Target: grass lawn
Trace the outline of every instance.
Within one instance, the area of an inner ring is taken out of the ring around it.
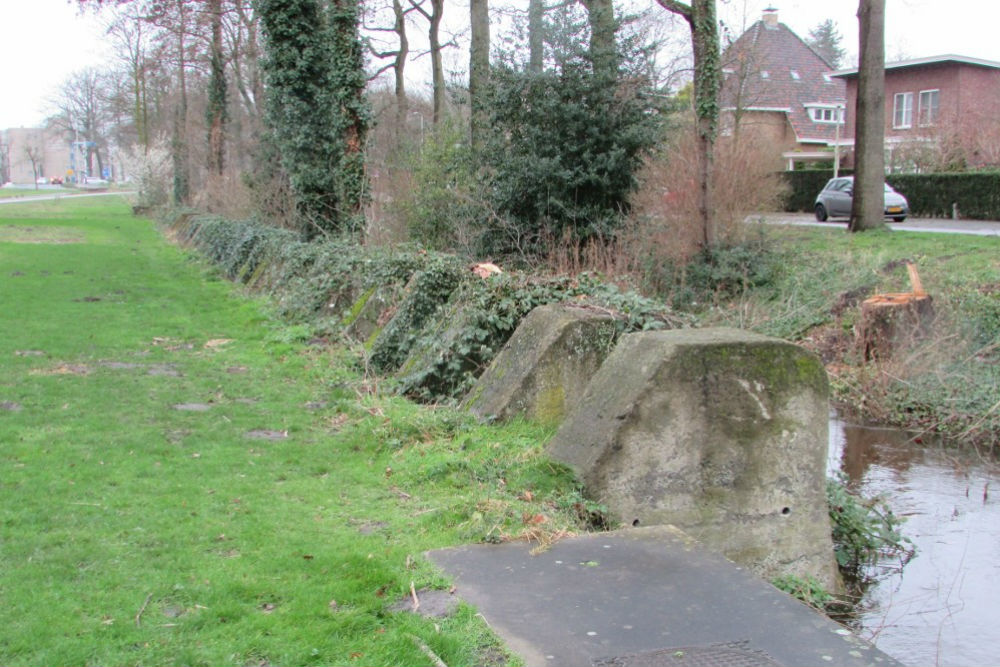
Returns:
[[[124,200],[109,197],[0,206],[0,592],[0,665],[306,665],[311,664],[432,665],[428,648],[450,666],[503,662],[495,640],[471,608],[463,606],[449,618],[431,620],[390,608],[411,591],[450,586],[420,555],[429,548],[576,528],[578,493],[569,472],[542,459],[539,446],[550,434],[531,425],[481,427],[460,412],[418,406],[380,395],[355,366],[350,350],[310,339],[310,331],[271,320],[265,303],[248,298],[190,255],[164,242],[151,221],[132,217]]]

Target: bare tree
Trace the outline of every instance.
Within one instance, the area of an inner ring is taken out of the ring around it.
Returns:
[[[856,160],[852,209],[848,230],[854,232],[876,229],[884,226],[884,180],[885,176],[884,153],[885,112],[884,41],[885,0],[861,0],[858,11],[860,58],[857,102],[856,111],[855,148]]]
[[[40,144],[37,143],[34,137],[25,145],[23,150],[26,158],[29,160],[32,169],[34,188],[38,190],[38,181],[43,172],[43,150]]]
[[[694,63],[694,98],[698,140],[699,203],[698,207],[702,236],[701,247],[708,247],[716,242],[716,231],[713,218],[713,151],[718,125],[719,110],[718,97],[720,85],[720,59],[715,0],[692,0],[689,5],[676,0],[656,0],[664,9],[681,16],[688,22],[692,40]]]
[[[428,22],[428,34],[432,67],[433,108],[432,117],[432,122],[436,125],[440,122],[444,106],[445,94],[445,85],[442,55],[443,46],[440,36],[440,29],[443,16],[444,0],[427,0],[431,6],[431,11],[427,11],[424,0],[409,0],[411,7],[423,16]]]
[[[376,78],[389,69],[393,69],[396,113],[395,132],[400,133],[405,128],[409,110],[409,106],[406,89],[405,69],[409,53],[409,39],[407,33],[407,24],[406,20],[409,13],[416,10],[412,5],[404,10],[401,0],[392,0],[392,8],[393,23],[391,27],[375,25],[366,25],[364,30],[374,33],[394,33],[396,40],[396,44],[392,46],[376,47],[371,39],[368,40],[369,53],[376,58],[382,59],[391,58],[391,62],[381,67],[370,78]]]
[[[103,172],[105,151],[107,147],[107,127],[109,91],[105,74],[93,68],[88,68],[72,74],[61,88],[54,102],[59,112],[54,119],[55,125],[65,131],[72,140],[85,142],[85,169],[88,174],[99,174]]]

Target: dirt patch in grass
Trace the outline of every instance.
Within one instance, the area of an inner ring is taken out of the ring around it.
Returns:
[[[85,234],[79,230],[70,228],[45,226],[35,227],[31,226],[3,225],[0,229],[0,242],[28,244],[60,244],[81,243],[85,242]]]
[[[449,591],[423,588],[415,592],[417,604],[415,604],[414,593],[402,598],[390,607],[390,611],[401,612],[412,612],[428,618],[444,618],[450,615],[457,609],[460,599]]]
[[[21,410],[21,405],[15,402],[11,401],[0,401],[0,411],[17,412]]]
[[[90,367],[79,364],[71,364],[61,363],[53,367],[44,369],[34,369],[29,372],[32,375],[76,375],[81,376],[88,375],[91,371]]]
[[[252,430],[246,433],[246,438],[276,441],[288,439],[288,431],[283,431],[258,429],[256,430]]]
[[[179,411],[205,412],[211,409],[210,405],[203,403],[182,403],[180,404],[176,404],[172,406],[173,409]]]

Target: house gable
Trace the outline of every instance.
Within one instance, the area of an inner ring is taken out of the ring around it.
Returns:
[[[727,48],[723,56],[724,80],[720,98],[722,107],[739,118],[746,111],[783,111],[798,144],[828,145],[834,143],[837,133],[837,108],[844,107],[846,100],[844,80],[829,76],[834,71],[827,62],[784,24],[778,22],[775,13],[765,13],[765,18],[755,23]]]

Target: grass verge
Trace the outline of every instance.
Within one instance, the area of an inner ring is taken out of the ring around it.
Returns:
[[[381,396],[355,366],[352,352],[311,338],[307,328],[284,326],[200,261],[163,242],[150,221],[132,217],[123,200],[105,198],[6,205],[0,211],[0,226],[21,230],[0,240],[0,563],[0,663],[7,665],[120,664],[251,665],[282,664],[432,665],[421,643],[450,665],[501,664],[506,660],[485,625],[465,606],[446,619],[426,619],[393,607],[413,589],[446,589],[449,585],[420,555],[426,550],[463,542],[534,538],[543,542],[579,525],[580,495],[571,474],[542,457],[540,445],[550,434],[530,424],[481,427],[460,412]],[[79,242],[50,242],[58,229]]]

